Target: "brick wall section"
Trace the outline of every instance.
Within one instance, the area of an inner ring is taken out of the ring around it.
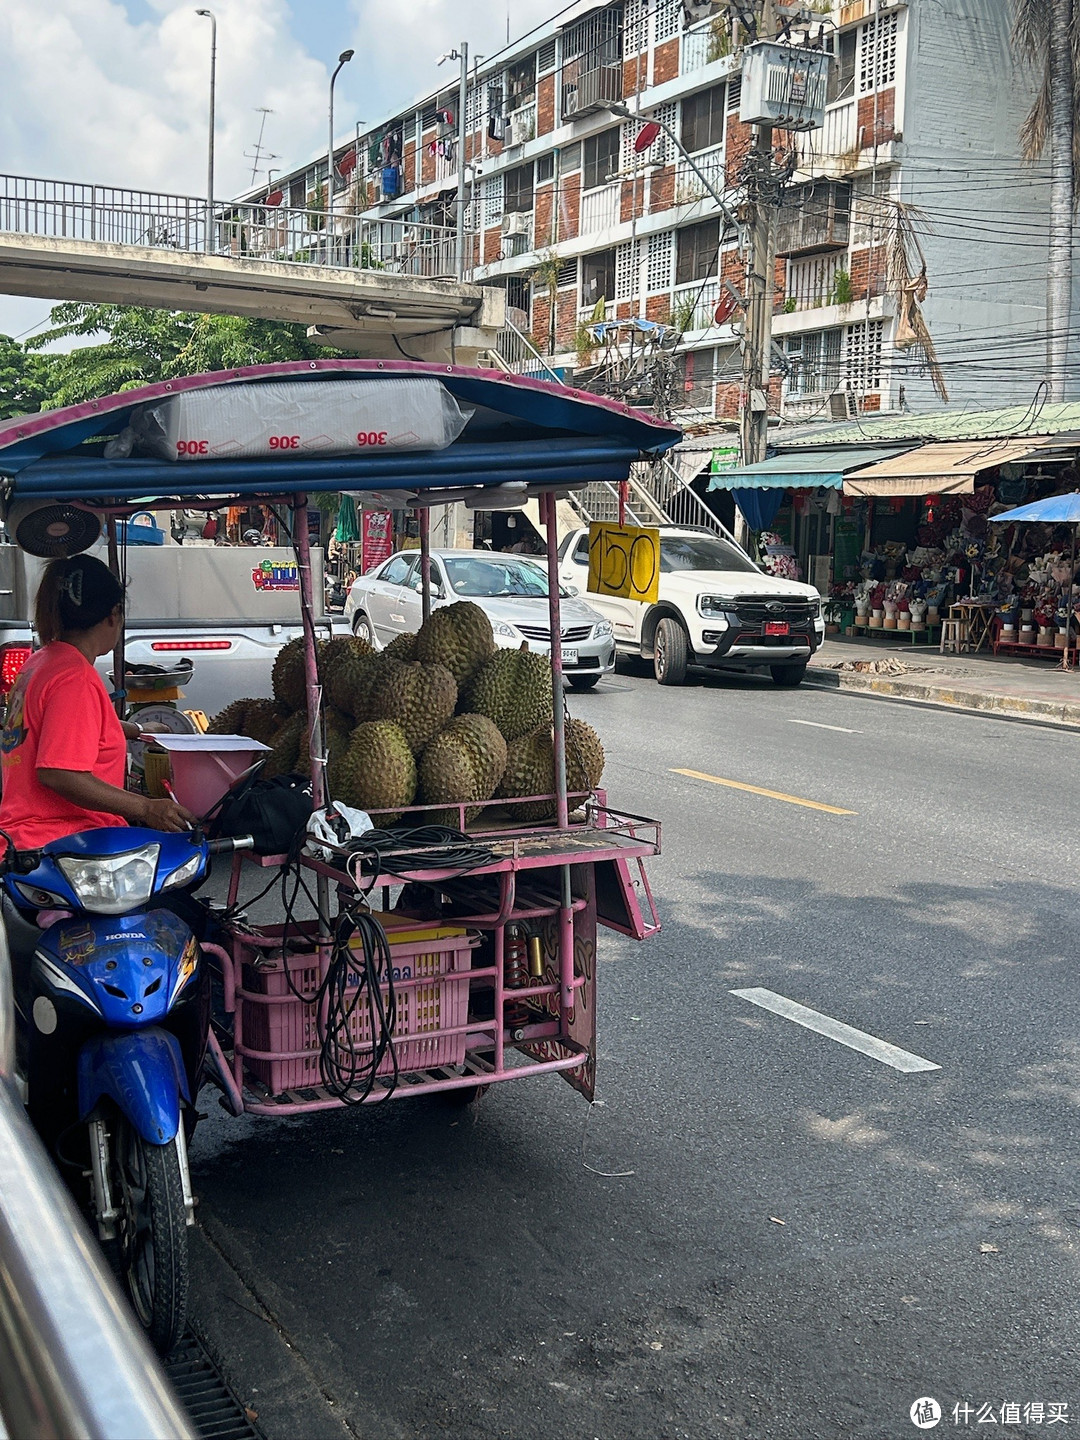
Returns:
[[[559,292],[557,304],[556,321],[556,346],[559,351],[570,351],[574,349],[577,326],[577,302],[576,291],[567,290]]]
[[[630,302],[618,302],[616,309],[616,318],[621,319],[630,319],[634,311]]]
[[[648,54],[643,54],[625,60],[623,64],[623,95],[624,99],[630,98],[648,86]]]
[[[422,136],[421,147],[420,184],[425,185],[433,181],[435,177],[435,155],[430,149],[430,144],[435,138],[435,131],[429,131]]]
[[[653,213],[670,209],[674,203],[675,166],[666,166],[653,172],[651,179],[649,199],[649,210]]]
[[[860,408],[863,412],[876,411],[880,411],[881,407],[881,394],[874,393],[861,397]]]
[[[404,148],[402,186],[403,193],[408,193],[416,188],[417,179],[416,174],[416,143],[414,139],[406,142]]]
[[[725,176],[728,184],[736,183],[743,161],[751,145],[752,137],[751,127],[739,121],[737,117],[729,114],[726,122],[727,128],[725,158]]]
[[[559,239],[566,240],[577,238],[580,230],[581,172],[576,173],[563,179],[561,188],[562,192],[559,202]]]
[[[537,135],[550,134],[555,128],[555,113],[556,77],[554,73],[543,77],[537,82]]]
[[[653,56],[653,85],[659,85],[675,79],[679,73],[680,49],[680,40],[676,38],[658,45],[655,49]]]
[[[741,386],[738,381],[721,381],[716,386],[716,396],[715,413],[718,418],[732,419],[738,416],[740,406]]]
[[[484,232],[483,257],[483,264],[491,264],[498,260],[502,244],[502,235],[501,226],[490,228]]]
[[[534,295],[532,307],[532,320],[531,335],[534,344],[542,355],[548,353],[550,314],[550,304],[546,293]]]
[[[645,318],[655,323],[666,324],[670,317],[670,297],[665,294],[647,296],[645,303]]]
[[[895,88],[878,91],[877,100],[877,130],[875,139],[874,118],[874,94],[861,97],[858,101],[857,112],[857,125],[861,133],[861,144],[864,149],[890,142],[895,137]]]
[[[534,210],[535,219],[534,230],[535,249],[544,250],[554,243],[555,194],[553,185],[548,184],[535,190]]]
[[[885,251],[882,247],[856,249],[852,252],[850,260],[850,271],[852,286],[852,295],[854,300],[865,300],[868,296],[876,296],[885,292]]]
[[[745,263],[735,248],[721,250],[720,277],[721,283],[729,280],[740,294],[745,294]]]
[[[636,181],[630,180],[622,182],[620,198],[620,221],[627,224],[632,220],[641,218],[643,211],[644,176],[639,175]]]

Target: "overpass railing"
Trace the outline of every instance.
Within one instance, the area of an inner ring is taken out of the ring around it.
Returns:
[[[261,202],[216,202],[210,211],[206,198],[0,174],[0,232],[288,263],[383,271],[425,278],[446,278],[456,276],[456,239],[453,227],[403,220],[365,218],[348,204],[350,192],[344,192],[332,210]],[[466,256],[471,253],[471,237],[466,238]]]

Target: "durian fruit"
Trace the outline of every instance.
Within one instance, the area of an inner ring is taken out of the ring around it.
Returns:
[[[417,634],[410,632],[396,636],[384,649],[383,653],[402,662],[411,662],[418,659],[417,650]]]
[[[333,798],[365,811],[386,809],[392,813],[373,816],[374,823],[381,828],[399,819],[402,808],[412,803],[416,792],[417,777],[415,761],[404,732],[399,725],[384,720],[362,723],[353,730],[347,750],[335,764]]]
[[[310,766],[310,757],[305,743],[307,734],[306,717],[302,712],[290,717],[274,736],[270,753],[267,757],[264,775],[275,776],[297,772],[308,773]]]
[[[376,654],[367,642],[358,638],[338,637],[328,643],[322,657],[321,668],[325,696],[329,704],[350,716],[357,716],[356,708],[364,691],[365,678],[371,669]]]
[[[275,700],[250,698],[234,701],[217,715],[208,725],[207,733],[215,734],[247,736],[264,744],[271,744],[286,717]]]
[[[496,791],[499,797],[513,797],[552,793],[555,788],[553,734],[551,726],[543,726],[509,744],[506,769]],[[591,790],[598,785],[602,776],[605,758],[602,744],[596,732],[584,721],[568,718],[566,722],[566,753],[567,787],[569,793]],[[554,818],[557,804],[552,800],[509,806],[510,814],[523,821],[531,822]]]
[[[383,656],[366,707],[366,714],[370,719],[391,721],[401,726],[414,753],[419,754],[430,740],[453,716],[457,700],[457,686],[451,673],[441,665],[399,662]]]
[[[441,665],[450,671],[459,687],[469,678],[478,667],[495,654],[496,647],[490,621],[481,607],[469,601],[459,601],[433,611],[416,636],[416,658],[424,663]]]
[[[479,801],[491,798],[506,765],[507,745],[496,726],[486,716],[462,715],[456,717],[429,742],[420,759],[418,770],[418,797],[421,803]],[[456,825],[460,823],[459,811],[427,812],[426,823]],[[465,814],[466,822],[479,812],[472,808]]]
[[[353,728],[352,718],[338,709],[328,708],[325,714],[324,726],[326,750],[326,780],[328,793],[332,797],[335,792],[334,781],[337,775],[337,768],[349,745]]]
[[[304,663],[304,636],[298,636],[281,648],[275,660],[272,673],[272,683],[275,699],[291,713],[306,708],[306,685]],[[317,642],[317,663],[321,671],[322,657],[327,647],[325,642]]]
[[[463,689],[459,704],[463,712],[482,714],[493,720],[508,741],[513,741],[532,731],[550,718],[552,711],[552,686],[550,664],[548,656],[530,653],[524,645],[520,650],[500,650],[474,673]]]

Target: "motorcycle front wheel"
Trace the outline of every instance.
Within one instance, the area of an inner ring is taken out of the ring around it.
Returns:
[[[112,1128],[112,1173],[120,1215],[117,1239],[121,1272],[135,1311],[155,1350],[166,1356],[179,1342],[185,1325],[188,1288],[188,1243],[183,1187],[176,1143],[158,1147],[147,1143],[124,1116],[118,1116]]]

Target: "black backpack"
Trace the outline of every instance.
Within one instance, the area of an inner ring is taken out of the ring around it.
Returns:
[[[254,853],[264,856],[297,853],[302,844],[307,822],[313,810],[313,793],[310,779],[297,773],[268,777],[262,777],[263,765],[259,765],[239,780],[210,811],[205,819],[209,838],[252,836]]]

